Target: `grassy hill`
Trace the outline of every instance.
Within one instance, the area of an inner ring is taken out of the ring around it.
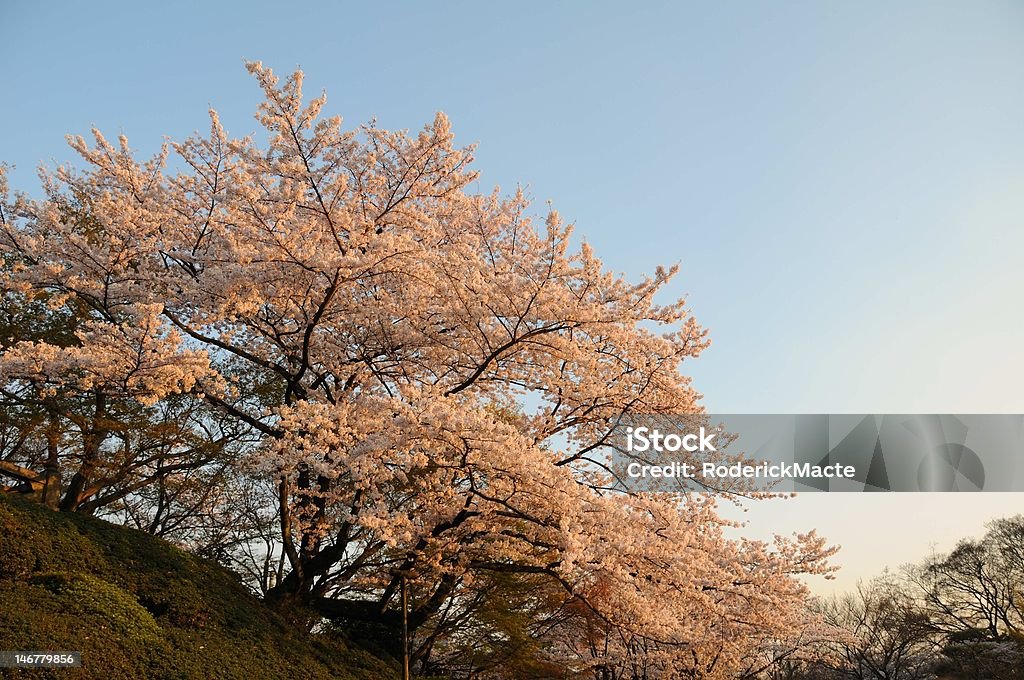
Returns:
[[[108,680],[147,678],[205,678],[258,680],[264,678],[379,680],[397,677],[395,664],[329,635],[310,635],[289,624],[250,594],[231,573],[213,563],[197,558],[149,535],[89,517],[51,511],[43,507],[0,495],[0,650],[82,651],[82,669],[0,671],[16,678],[64,678]]]

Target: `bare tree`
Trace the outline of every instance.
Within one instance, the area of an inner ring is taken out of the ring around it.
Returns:
[[[830,644],[831,654],[825,655],[832,660],[820,663],[832,671],[832,677],[860,680],[920,680],[931,676],[938,652],[930,620],[913,596],[895,576],[887,574],[870,582],[859,584],[855,592],[822,603],[821,610],[826,621],[837,628],[849,632],[849,637],[838,639]]]

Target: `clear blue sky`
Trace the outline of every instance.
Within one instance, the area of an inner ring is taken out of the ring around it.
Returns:
[[[301,65],[310,91],[328,90],[328,109],[355,125],[375,116],[383,127],[418,128],[439,109],[449,113],[461,142],[477,142],[481,187],[526,185],[539,203],[550,199],[613,268],[635,275],[680,260],[684,269],[674,285],[712,332],[713,348],[687,368],[712,410],[744,412],[1024,412],[1024,312],[1024,2],[806,2],[594,3],[321,3],[172,3],[0,1],[0,63],[4,93],[0,111],[0,159],[17,164],[15,185],[34,190],[34,166],[70,158],[62,137],[96,125],[108,133],[126,132],[136,148],[154,151],[164,134],[179,138],[207,125],[205,109],[212,105],[233,134],[253,132],[258,89],[243,70],[242,59],[259,59],[283,72]],[[979,513],[964,509],[972,526],[980,526]]]

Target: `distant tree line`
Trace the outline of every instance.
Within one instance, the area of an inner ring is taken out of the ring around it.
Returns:
[[[924,680],[946,678],[961,680],[1015,680],[1024,677],[1024,515],[992,521],[981,539],[964,539],[948,554],[935,555],[895,573],[887,573],[858,587],[854,593],[819,601],[815,606],[826,624],[842,634],[810,645],[808,658],[789,657],[773,666],[765,675],[773,680]]]

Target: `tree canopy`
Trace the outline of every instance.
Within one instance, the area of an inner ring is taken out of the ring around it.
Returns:
[[[763,543],[732,538],[711,493],[625,493],[614,490],[603,462],[613,428],[624,416],[700,413],[700,396],[679,366],[708,346],[707,335],[682,301],[656,302],[676,267],[634,283],[607,270],[589,246],[572,247],[571,230],[553,210],[538,223],[524,194],[474,193],[473,148],[459,148],[443,114],[414,135],[366,125],[350,131],[322,112],[327,96],[303,99],[301,71],[281,82],[270,69],[254,62],[247,66],[263,90],[260,137],[231,138],[212,110],[209,134],[167,143],[155,158],[138,160],[126,140],[69,138],[83,165],[44,173],[45,199],[3,193],[0,232],[4,305],[9,319],[35,315],[3,339],[0,373],[11,439],[1,451],[8,475],[40,491],[65,510],[95,512],[153,492],[150,504],[174,501],[213,518],[227,502],[203,492],[237,474],[266,485],[276,535],[265,544],[264,560],[281,560],[265,594],[279,605],[311,608],[334,622],[395,626],[400,618],[400,584],[409,583],[416,663],[425,668],[463,643],[459,630],[500,640],[530,639],[543,662],[607,677],[731,677],[767,646],[801,635],[811,623],[799,574],[828,574],[831,549],[813,533]],[[495,615],[498,588],[506,616]],[[533,624],[508,619],[517,610]]]

